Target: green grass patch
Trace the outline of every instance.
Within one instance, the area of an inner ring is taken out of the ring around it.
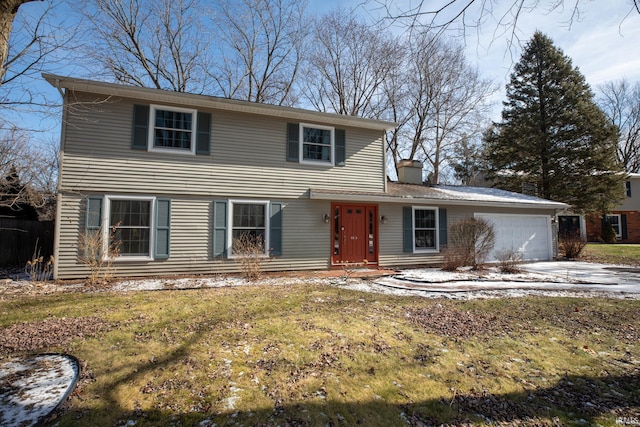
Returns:
[[[0,301],[1,333],[20,327],[37,337],[39,327],[49,320],[100,319],[99,331],[84,334],[62,343],[28,351],[68,352],[79,358],[85,366],[78,388],[65,405],[56,423],[61,426],[87,425],[110,426],[135,422],[135,426],[160,425],[369,425],[392,426],[448,424],[548,425],[597,424],[615,426],[616,417],[637,417],[640,413],[640,329],[635,326],[640,315],[640,301],[626,300],[558,298],[508,298],[496,300],[450,301],[362,293],[327,286],[293,285],[109,294],[68,294]],[[21,353],[4,347],[4,357]]]
[[[640,244],[587,244],[582,254],[581,258],[589,261],[613,264],[619,264],[640,266]]]

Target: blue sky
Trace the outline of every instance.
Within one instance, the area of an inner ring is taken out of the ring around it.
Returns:
[[[583,1],[582,14],[569,28],[567,23],[571,15],[572,1],[567,1],[568,7],[563,10],[546,12],[544,2],[534,10],[523,14],[518,21],[517,37],[525,44],[535,30],[540,30],[552,38],[556,46],[562,49],[585,76],[592,89],[607,81],[625,78],[632,82],[640,82],[640,14],[632,10],[631,0],[619,0],[615,2]],[[517,43],[509,48],[505,35],[499,35],[500,27],[489,17],[478,31],[470,31],[465,40],[468,60],[477,66],[484,77],[492,78],[502,90],[495,95],[496,107],[495,120],[499,120],[500,104],[511,67],[518,60],[521,50]],[[309,11],[323,14],[335,7],[354,8],[365,18],[381,17],[381,9],[376,8],[376,0],[314,0],[309,2]],[[44,139],[58,138],[59,133],[59,116],[54,120],[48,119],[47,131],[37,137]],[[62,69],[56,68],[53,72],[75,76],[80,74],[82,64],[70,64]],[[20,13],[36,13],[45,6],[46,2],[32,2],[21,6]],[[59,93],[42,80],[38,85],[52,99],[60,101]],[[508,0],[501,0],[493,16],[501,16],[505,11],[498,9],[513,3]],[[392,5],[401,8],[416,0],[395,0]],[[432,7],[437,7],[447,0],[425,0]],[[24,113],[23,118],[30,123],[35,119]],[[65,16],[64,11],[56,10],[58,16]],[[402,31],[397,26],[389,31]]]

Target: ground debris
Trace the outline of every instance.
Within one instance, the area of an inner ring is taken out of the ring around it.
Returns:
[[[44,350],[66,344],[73,339],[93,336],[105,328],[106,322],[98,317],[82,317],[78,318],[52,318],[37,322],[24,322],[0,329],[0,354],[9,354],[17,352],[28,352]]]

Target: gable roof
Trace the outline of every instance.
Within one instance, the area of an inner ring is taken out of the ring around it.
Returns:
[[[269,116],[298,121],[306,121],[326,123],[335,125],[361,128],[384,131],[396,128],[395,122],[368,119],[352,116],[342,115],[260,103],[236,100],[205,95],[199,95],[187,93],[95,81],[44,73],[42,77],[53,86],[60,90],[64,88],[68,90],[108,96],[115,96],[156,103],[178,104],[191,107],[222,110]]]
[[[375,202],[437,204],[475,206],[502,207],[539,209],[556,209],[563,210],[569,208],[567,204],[512,192],[493,188],[459,186],[406,184],[395,182],[387,182],[387,193],[353,192],[317,189],[309,189],[309,195],[310,199],[340,199]]]

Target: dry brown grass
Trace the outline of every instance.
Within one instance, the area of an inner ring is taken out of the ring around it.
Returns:
[[[84,364],[81,383],[56,420],[59,426],[91,425],[110,426],[135,422],[135,426],[160,425],[438,425],[481,425],[490,421],[497,425],[615,425],[616,417],[637,417],[640,413],[640,332],[637,323],[640,301],[560,298],[518,298],[495,300],[453,301],[368,294],[331,287],[302,284],[197,290],[126,293],[65,294],[0,302],[0,333],[10,333],[21,324],[42,325],[49,319],[90,319],[101,327],[72,340],[27,351],[65,351],[77,356]]]

